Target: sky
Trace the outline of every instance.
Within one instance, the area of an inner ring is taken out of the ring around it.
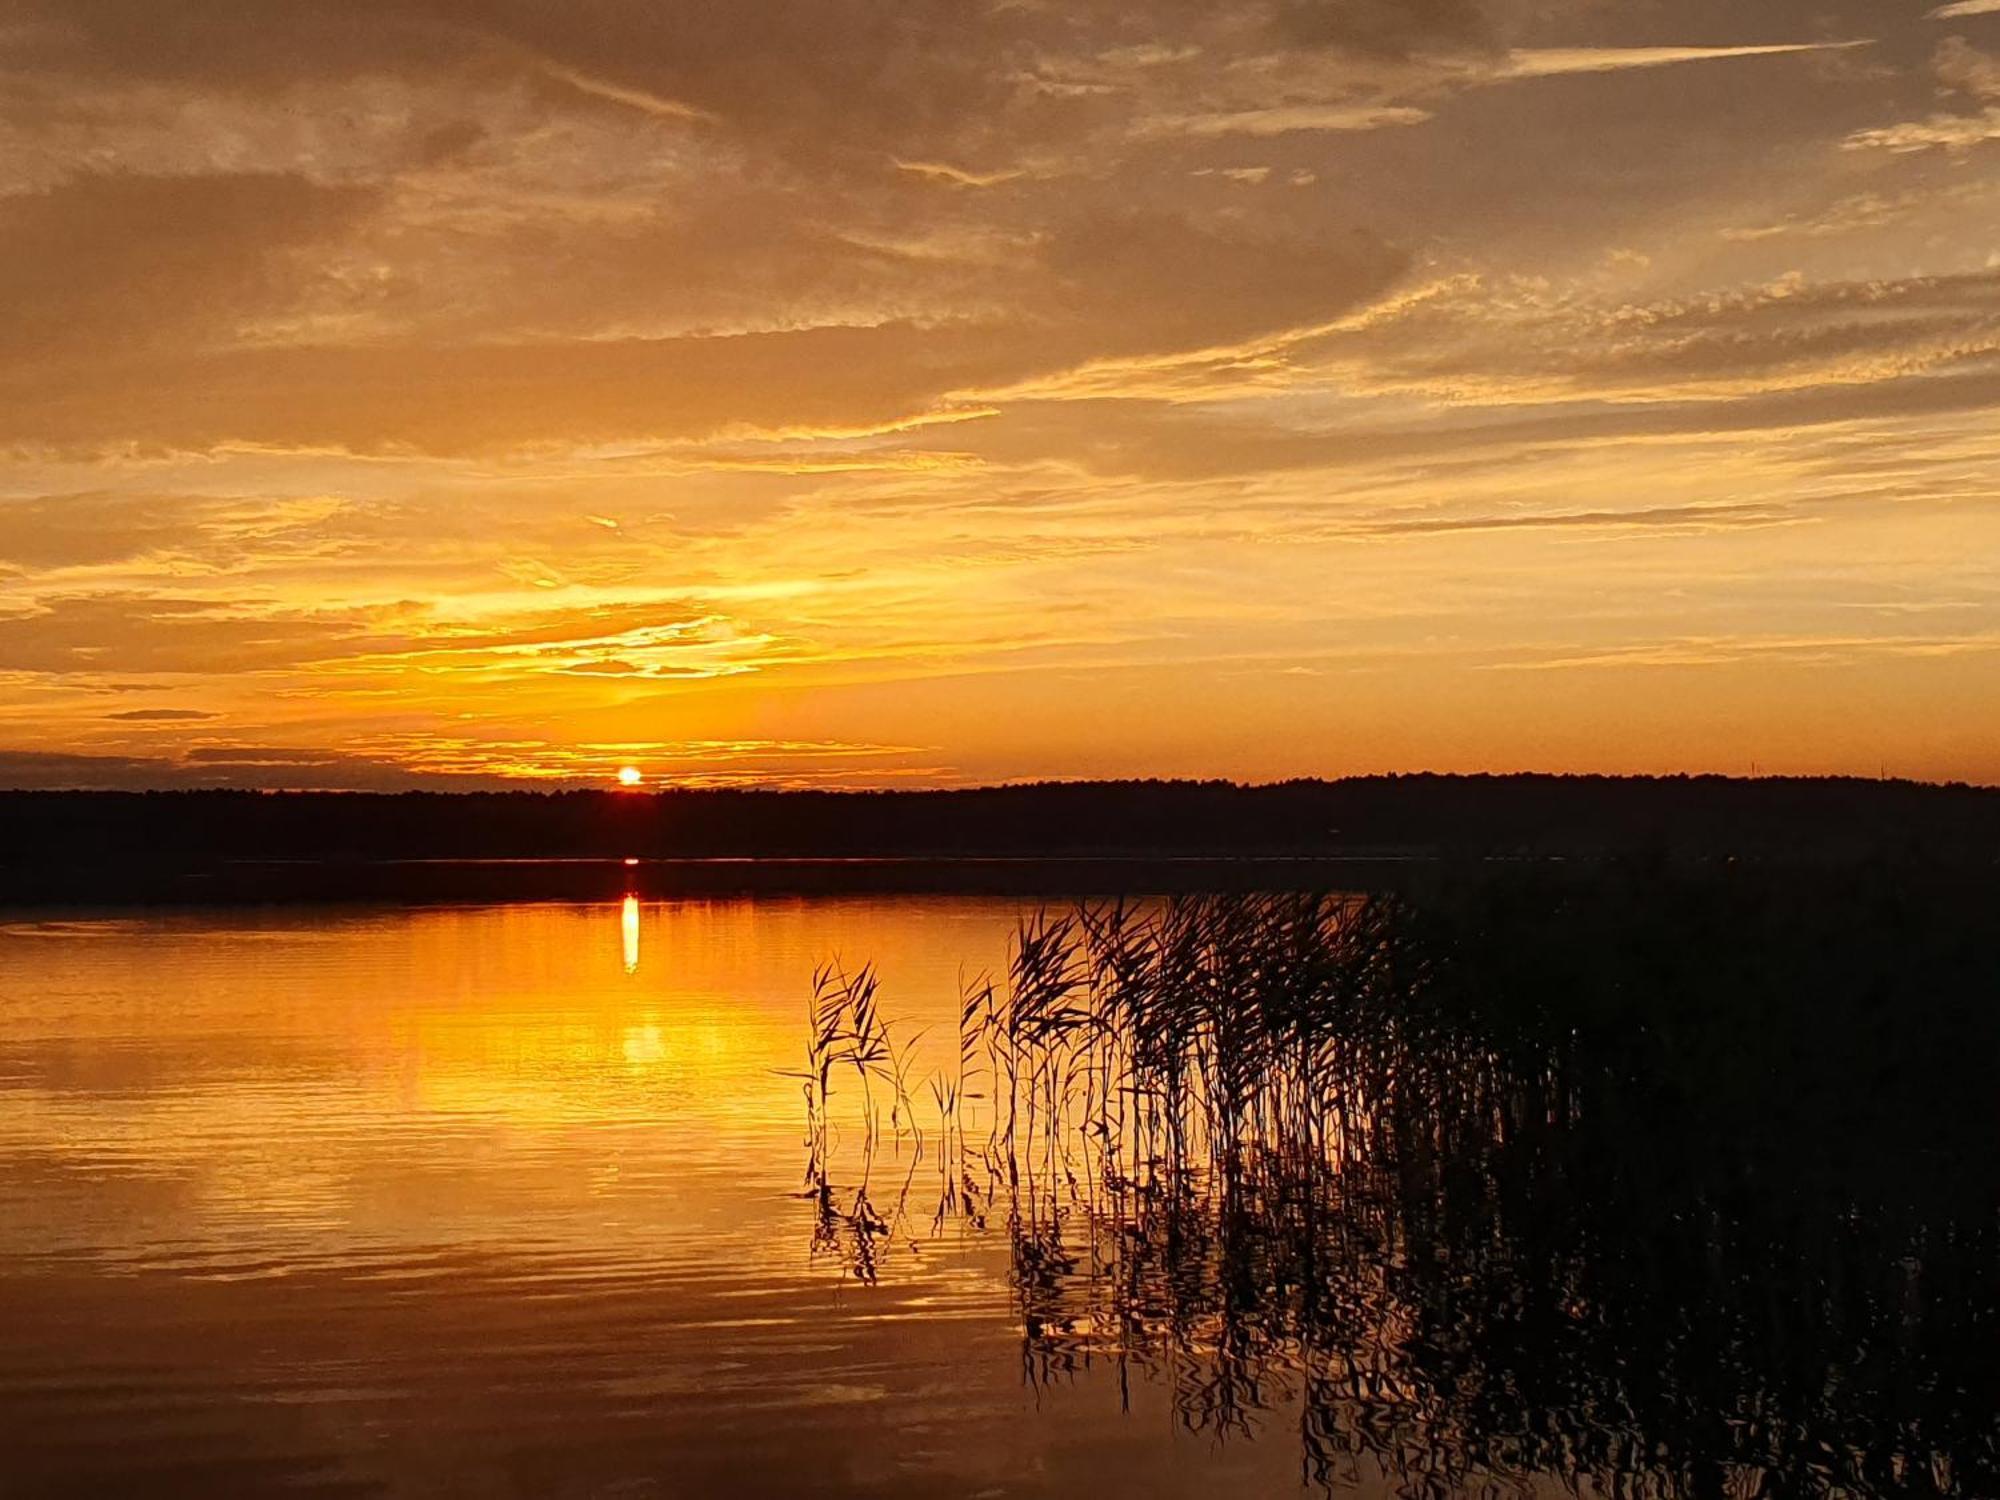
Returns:
[[[716,0],[0,0],[0,785],[374,787],[605,783],[625,764],[660,782],[894,787],[1096,775],[1278,777],[1423,770],[1831,773],[2000,781],[2000,0]]]

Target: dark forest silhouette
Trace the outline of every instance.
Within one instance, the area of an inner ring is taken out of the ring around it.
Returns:
[[[1991,865],[2000,852],[2000,789],[1862,780],[1415,775],[1241,786],[1223,782],[1050,783],[967,790],[855,792],[679,789],[650,792],[466,793],[0,792],[0,899],[251,898],[359,895],[615,895],[628,877],[612,871],[446,871],[450,861],[891,860],[957,862],[956,875],[942,869],[649,872],[656,888],[1150,889],[1339,883],[1336,871],[1236,869],[1237,862],[1635,856],[1774,858],[1837,861],[1887,856]],[[421,872],[386,873],[388,861],[437,861]],[[1033,873],[1018,861],[1097,862]],[[243,862],[288,862],[288,870],[246,873]]]

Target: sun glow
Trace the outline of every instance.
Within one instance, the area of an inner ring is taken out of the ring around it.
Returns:
[[[616,774],[620,785],[626,787],[636,787],[642,783],[644,777],[637,767],[625,766],[620,768]]]

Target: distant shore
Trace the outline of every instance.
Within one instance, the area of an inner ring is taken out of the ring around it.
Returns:
[[[0,792],[0,905],[358,901],[586,900],[687,895],[950,892],[1066,896],[1134,892],[1398,886],[1430,869],[1467,865],[1578,866],[1630,859],[1841,866],[1874,859],[2000,871],[2000,789],[1865,780],[1416,775],[1246,787],[1217,782],[1058,783],[938,792],[795,792],[742,790],[522,793]]]
[[[0,906],[201,905],[349,903],[476,904],[533,901],[574,902],[727,898],[747,896],[954,895],[1060,899],[1227,891],[1378,890],[1400,885],[1429,860],[1369,857],[915,857],[813,858],[745,857],[632,861],[591,859],[221,861],[195,866],[138,861],[116,865],[59,865],[33,872],[0,868]]]

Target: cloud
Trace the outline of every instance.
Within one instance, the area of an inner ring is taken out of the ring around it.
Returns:
[[[1971,185],[1947,191],[1910,189],[1890,195],[1873,191],[1844,195],[1821,207],[1792,211],[1778,218],[1721,230],[1723,239],[1747,244],[1786,236],[1813,239],[1836,239],[1905,222],[1929,209],[1942,207],[1956,200],[1969,204],[1995,191],[1984,185]]]
[[[1795,512],[1767,504],[1714,504],[1571,512],[1398,517],[1380,521],[1358,523],[1351,528],[1355,534],[1386,536],[1421,536],[1453,533],[1521,530],[1683,531],[1695,533],[1790,524],[1801,519]]]
[[[351,228],[380,200],[372,188],[321,185],[296,174],[267,173],[179,177],[86,173],[47,190],[0,196],[0,280],[9,290],[10,315],[0,322],[0,369],[45,373],[150,348],[196,346],[234,340],[258,317],[294,305],[308,290],[313,271],[293,253]]]
[[[1538,78],[1577,74],[1612,72],[1713,61],[1845,50],[1869,45],[1868,41],[1849,41],[1715,47],[1683,46],[1519,49],[1509,52],[1499,70],[1502,76],[1516,78]]]
[[[1073,218],[1045,242],[1042,264],[1051,280],[1047,317],[1058,340],[1073,341],[1067,355],[1043,366],[1058,369],[1086,358],[1170,351],[1239,340],[1325,319],[1378,293],[1399,275],[1407,264],[1405,254],[1359,228],[1323,239],[1250,231],[1224,220],[1209,226],[1163,212],[1100,211]]]
[[[201,747],[188,750],[183,757],[187,762],[197,765],[273,765],[292,767],[339,765],[352,759],[346,753],[338,750],[254,747]]]
[[[1137,119],[1131,131],[1136,139],[1360,132],[1422,124],[1433,120],[1447,95],[1499,82],[1589,74],[1604,74],[1716,61],[1844,51],[1868,45],[1864,40],[1728,46],[1683,46],[1472,49],[1467,55],[1438,57],[1427,68],[1396,79],[1405,97],[1385,97],[1361,87],[1363,79],[1348,79],[1341,97],[1313,97],[1313,75],[1291,76],[1281,64],[1269,61],[1251,73],[1264,96],[1274,91],[1301,95],[1275,104],[1260,96],[1256,102],[1183,113],[1161,113]]]
[[[948,163],[895,159],[894,166],[899,170],[924,178],[963,188],[983,188],[997,186],[1026,176],[1024,169],[1012,168],[986,172],[971,171]]]
[[[177,770],[173,762],[161,758],[96,755],[61,752],[0,749],[0,790],[97,789],[136,789],[168,783]]]
[[[1951,37],[1941,43],[1933,59],[1933,69],[1940,83],[1947,88],[1984,100],[2000,99],[2000,57],[1984,52],[1959,37]]]
[[[459,616],[439,604],[357,605],[317,609],[256,598],[208,598],[147,592],[105,592],[50,595],[0,617],[0,671],[76,676],[199,675],[212,681],[249,673],[442,680],[452,677],[526,681],[562,674],[626,675],[654,680],[711,678],[749,672],[793,655],[778,638],[668,597],[540,610],[501,606]]]
[[[1397,475],[1423,492],[1452,492],[1471,473],[1525,474],[1555,456],[1613,448],[1643,455],[1649,477],[1643,486],[1617,481],[1643,495],[1670,486],[1677,472],[1670,448],[1644,449],[1641,443],[1711,441],[1753,449],[1759,437],[1813,430],[1840,431],[1860,423],[1891,424],[1977,413],[2000,402],[2000,364],[1956,373],[1931,373],[1823,389],[1810,382],[1776,385],[1769,391],[1694,388],[1639,400],[1597,401],[1574,389],[1496,395],[1487,405],[1465,398],[1448,419],[1396,401],[1315,430],[1255,417],[1256,406],[1216,408],[1162,401],[1069,400],[1020,406],[982,426],[971,442],[995,464],[1023,465],[1059,453],[1096,481],[1246,484],[1281,474],[1317,479],[1336,500],[1371,475]],[[1890,441],[1885,431],[1850,444],[1837,469],[1858,477],[1865,473],[1857,455]],[[1976,468],[1993,460],[1982,447],[1964,461]],[[1914,466],[1908,456],[1887,460],[1900,475]]]
[[[1489,50],[1497,46],[1500,26],[1494,7],[1477,0],[1277,0],[1276,34],[1293,46],[1337,48],[1398,59],[1437,54]]]
[[[1384,391],[1424,391],[1466,402],[1615,397],[1656,401],[1675,396],[1744,396],[1814,387],[1832,411],[1851,399],[1851,388],[1962,368],[2000,356],[2000,271],[1956,275],[1812,284],[1790,275],[1761,286],[1665,301],[1622,304],[1557,293],[1537,283],[1440,283],[1425,294],[1399,298],[1300,348],[1296,359],[1327,359],[1362,386]]]
[[[755,140],[794,159],[825,161],[894,148],[947,159],[1019,92],[1017,77],[1027,59],[1023,21],[1007,7],[942,0],[742,0],[725,9],[616,0],[553,8],[534,0],[290,0],[277,12],[257,6],[158,6],[143,0],[15,0],[16,26],[6,35],[5,60],[19,76],[69,93],[181,88],[212,97],[278,98],[304,86],[395,82],[428,90],[474,87],[540,91],[552,108],[606,111],[676,130]]]
[[[1927,13],[1929,19],[1952,19],[2000,13],[2000,0],[1955,0],[1956,2],[1937,7]]]
[[[162,594],[61,595],[36,601],[30,608],[0,615],[0,670],[59,674],[76,673],[126,676],[153,673],[222,675],[265,669],[292,667],[325,654],[356,650],[371,632],[367,613],[354,610],[319,612]]]
[[[1249,232],[1229,223],[1200,224],[1173,214],[1104,211],[1072,217],[1042,236],[1037,250],[1013,267],[1016,313],[1010,321],[897,322],[711,337],[584,339],[462,344],[277,345],[129,358],[58,376],[39,369],[0,373],[0,441],[81,449],[121,442],[201,451],[230,443],[449,453],[714,435],[736,429],[821,432],[876,429],[946,408],[950,399],[1103,358],[1225,342],[1333,315],[1380,291],[1405,263],[1399,252],[1356,229],[1331,239]]]
[[[949,392],[1017,379],[1050,362],[1018,335],[902,324],[707,338],[573,340],[437,346],[423,343],[273,347],[127,361],[58,381],[23,374],[1,383],[0,441],[83,450],[126,443],[196,451],[239,443],[295,448],[333,447],[365,454],[411,448],[436,453],[488,452],[543,445],[579,446],[646,438],[699,437],[736,428],[817,432],[877,429],[935,408]]]
[[[559,64],[546,64],[548,76],[587,95],[630,107],[656,117],[678,121],[704,121],[715,118],[706,111],[678,100],[665,98],[641,88],[628,87],[598,79]]]
[[[543,742],[385,736],[353,751],[302,746],[200,746],[175,756],[0,749],[0,790],[164,790],[233,787],[270,790],[451,791],[520,789],[523,783],[553,787],[605,785],[620,764],[641,763],[655,780],[688,786],[828,786],[859,779],[870,783],[948,779],[950,773],[919,747],[886,743],[773,739],[637,741],[569,746]]]
[[[1971,114],[1934,113],[1925,119],[1852,132],[1843,143],[1847,150],[1881,150],[1901,154],[1936,149],[1961,152],[2000,138],[2000,58],[1985,52],[1959,37],[1949,37],[1939,45],[1932,59],[1933,72],[1943,89],[1966,95],[1985,106]]]
[[[1450,93],[1480,81],[1804,50],[1814,46],[1509,48],[1525,24],[1516,7],[1463,0],[1290,0],[1239,13],[1165,0],[1146,11],[1087,3],[1060,23],[1034,7],[758,0],[729,12],[594,0],[587,20],[525,0],[296,0],[278,26],[206,9],[112,0],[26,1],[0,62],[75,101],[48,111],[127,120],[120,139],[207,141],[211,167],[308,145],[314,170],[70,176],[43,191],[0,199],[0,275],[16,263],[39,295],[11,367],[0,336],[0,443],[79,454],[122,446],[203,452],[231,445],[454,454],[699,439],[749,431],[817,434],[881,430],[1099,361],[1231,343],[1336,315],[1391,282],[1408,260],[1368,220],[1316,191],[1267,223],[1244,222],[1235,207],[1165,206],[1149,190],[1077,193],[1064,184],[1121,168],[1120,153],[1199,149],[1206,139],[1367,134],[1432,121]],[[367,120],[406,118],[410,140],[371,164],[286,122],[333,108],[359,90]],[[193,125],[162,127],[157,111],[183,89]],[[1284,180],[1317,184],[1316,166],[1286,163]],[[650,123],[607,122],[606,107]]]
[[[1180,134],[1193,137],[1231,135],[1272,136],[1298,132],[1354,132],[1421,124],[1435,117],[1430,110],[1411,106],[1372,104],[1330,105],[1300,104],[1177,117],[1159,117],[1141,124],[1138,134],[1145,136]]]
[[[491,774],[459,774],[411,769],[392,760],[370,755],[311,751],[257,751],[244,758],[198,750],[181,757],[52,752],[0,749],[0,790],[165,790],[231,787],[271,790],[340,790],[369,791],[505,789],[507,778]]]
[[[30,571],[102,567],[149,558],[179,558],[217,569],[253,556],[263,559],[311,550],[320,543],[322,525],[340,508],[337,500],[297,497],[267,500],[97,491],[0,499],[0,562],[15,563]]]
[[[1907,153],[1936,149],[1963,151],[2000,138],[2000,109],[1990,109],[1978,115],[1956,115],[1936,114],[1923,121],[1913,121],[1859,131],[1849,136],[1843,144],[1847,150],[1882,150],[1894,153]]]
[[[423,643],[400,645],[381,654],[379,664],[393,672],[413,668],[427,674],[472,673],[486,676],[546,673],[659,680],[696,680],[745,674],[785,660],[784,643],[768,634],[743,629],[730,620],[714,615],[662,620],[669,607],[656,603],[632,609],[566,612],[544,625],[532,617],[495,620],[488,628],[438,632]],[[355,665],[365,668],[379,660],[371,655]]]
[[[104,716],[109,720],[123,722],[154,723],[173,723],[206,721],[220,718],[219,714],[204,711],[179,709],[141,709],[114,713]]]

